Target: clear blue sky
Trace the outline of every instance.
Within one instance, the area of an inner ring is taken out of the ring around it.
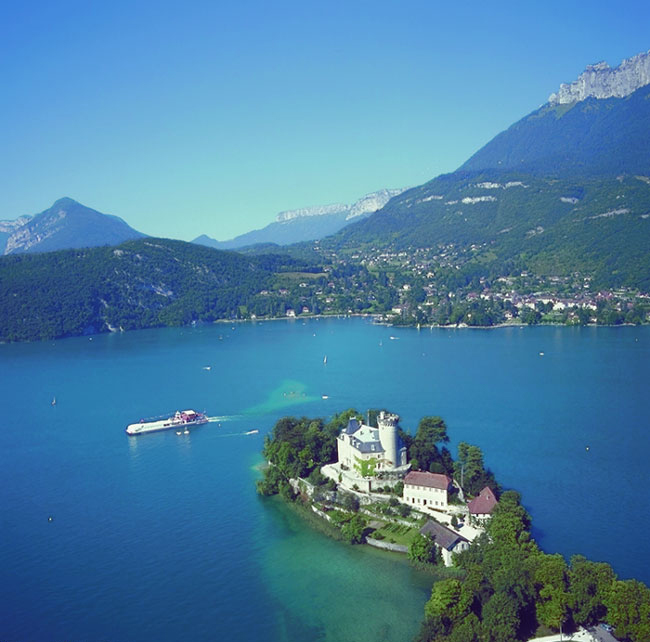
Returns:
[[[612,2],[478,2],[327,0],[199,2],[48,1],[42,2],[4,3],[0,21],[0,220],[45,210],[58,197],[69,196],[102,212],[116,214],[143,233],[189,240],[204,232],[220,241],[268,224],[280,210],[354,200],[376,189],[420,184],[441,173],[452,171],[496,134],[543,103],[560,83],[572,81],[587,64],[604,60],[615,66],[623,59],[650,48],[650,2],[627,1],[621,8]]]

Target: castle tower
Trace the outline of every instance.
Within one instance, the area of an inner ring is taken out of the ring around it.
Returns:
[[[397,467],[402,463],[398,460],[398,439],[397,426],[400,416],[389,414],[383,411],[377,416],[377,421],[379,437],[380,442],[385,452],[385,457],[390,466]]]

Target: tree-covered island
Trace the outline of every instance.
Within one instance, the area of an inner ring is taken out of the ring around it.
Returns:
[[[449,440],[445,423],[440,417],[423,417],[414,436],[400,428],[397,415],[370,410],[365,417],[352,408],[336,415],[329,420],[291,417],[280,419],[266,438],[263,453],[268,463],[256,488],[264,496],[277,494],[320,521],[333,536],[353,544],[364,543],[406,554],[413,564],[431,571],[433,583],[417,642],[516,642],[560,632],[606,635],[604,626],[623,642],[648,642],[650,638],[650,588],[635,580],[619,580],[609,564],[574,555],[568,563],[560,554],[543,553],[531,535],[531,518],[514,490],[503,490],[484,463],[480,447],[460,442],[455,460],[447,447]]]

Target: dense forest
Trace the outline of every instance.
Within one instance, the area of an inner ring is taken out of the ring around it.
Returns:
[[[270,286],[279,273],[306,267],[285,255],[246,256],[165,239],[139,239],[116,246],[35,254],[17,254],[0,258],[0,339],[7,341],[46,339],[113,330],[124,330],[171,325],[184,325],[198,321],[238,318],[241,310],[259,290]]]

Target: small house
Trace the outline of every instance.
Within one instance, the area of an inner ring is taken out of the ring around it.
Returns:
[[[450,566],[453,564],[452,555],[465,550],[469,547],[469,541],[461,535],[446,527],[429,519],[426,524],[420,529],[420,534],[430,536],[438,548],[440,549],[445,566]]]
[[[492,489],[486,486],[486,487],[482,489],[478,495],[468,503],[469,516],[480,521],[484,521],[491,517],[492,512],[497,503],[496,497]]]

